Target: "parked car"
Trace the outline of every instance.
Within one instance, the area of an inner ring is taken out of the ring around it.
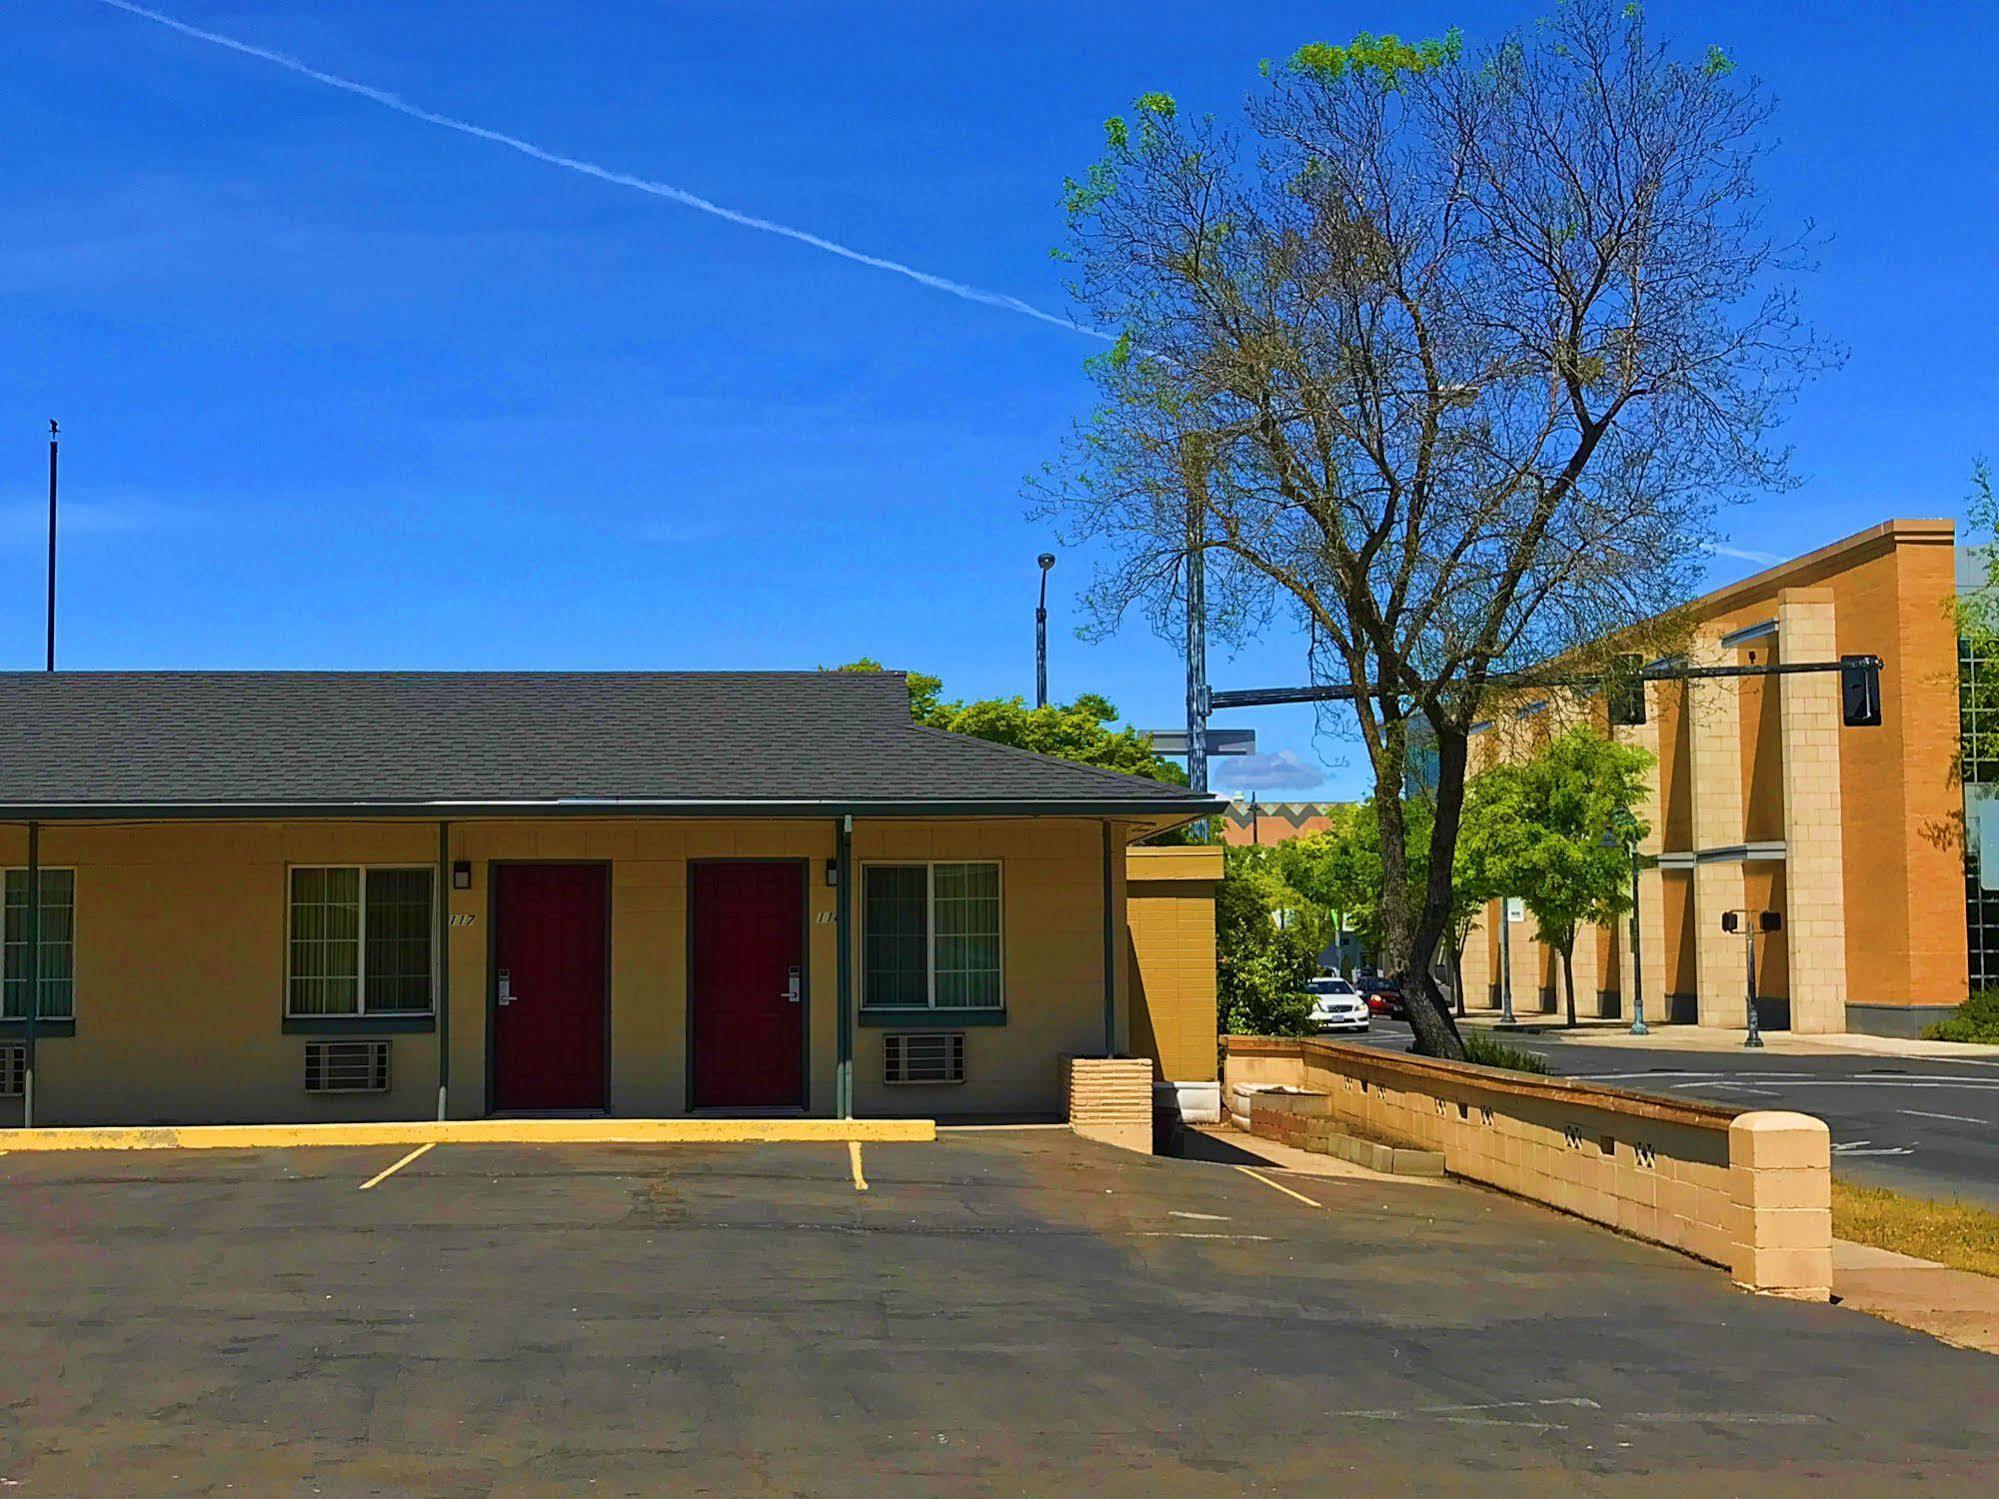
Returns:
[[[1399,980],[1379,975],[1367,975],[1354,980],[1354,986],[1363,998],[1370,1012],[1394,1019],[1407,1019],[1407,1014]]]
[[[1345,979],[1329,976],[1307,981],[1306,991],[1312,998],[1311,1018],[1315,1028],[1320,1031],[1367,1031],[1370,1024],[1369,1007],[1360,993]]]

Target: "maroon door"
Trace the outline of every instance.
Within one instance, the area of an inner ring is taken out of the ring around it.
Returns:
[[[802,863],[716,862],[691,865],[690,922],[690,989],[693,1107],[800,1107],[804,1105],[804,867]]]
[[[607,870],[601,865],[522,864],[494,867],[494,1108],[501,1110],[591,1109],[605,1107],[607,972]]]

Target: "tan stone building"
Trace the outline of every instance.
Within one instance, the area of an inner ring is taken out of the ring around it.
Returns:
[[[1132,848],[1144,837],[1220,811],[1220,798],[913,725],[900,675],[832,673],[62,673],[0,674],[0,1125],[399,1119],[574,1111],[656,1116],[715,1111],[974,1118],[1061,1117],[1067,1059],[1137,1054],[1184,1113],[1217,1109],[1212,895],[1219,850]]]
[[[1638,972],[1634,973],[1630,924],[1579,933],[1574,959],[1580,1012],[1629,1016],[1634,983],[1642,989],[1648,1020],[1745,1027],[1749,942],[1754,945],[1760,1023],[1807,1032],[1913,1033],[1965,999],[1968,972],[1963,803],[1953,764],[1959,731],[1958,643],[1949,607],[1956,589],[1955,527],[1947,520],[1892,520],[1695,600],[1689,664],[1776,664],[1869,653],[1881,657],[1882,724],[1843,728],[1837,673],[1647,683],[1646,722],[1613,731],[1655,755],[1638,903]],[[1495,902],[1468,942],[1463,969],[1469,1003],[1498,1005],[1502,967],[1499,932],[1508,934],[1515,1014],[1560,1008],[1560,957],[1535,939],[1531,915]],[[1505,754],[1518,737],[1577,713],[1605,726],[1602,699],[1523,702],[1474,739],[1473,767]],[[1781,912],[1781,930],[1747,936],[1722,929],[1723,912]]]

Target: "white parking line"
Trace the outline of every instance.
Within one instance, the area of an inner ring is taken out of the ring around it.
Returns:
[[[1247,1166],[1237,1165],[1237,1170],[1268,1186],[1309,1206],[1317,1208],[1322,1206],[1319,1202],[1267,1177]]]
[[[1988,1125],[1990,1121],[1978,1118],[1945,1113],[1935,1113],[1918,1110],[1901,1109],[1899,1113],[1910,1116],[1980,1125]]]

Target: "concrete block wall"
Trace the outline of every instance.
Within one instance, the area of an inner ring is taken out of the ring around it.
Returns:
[[[1749,1289],[1820,1301],[1830,1293],[1830,1138],[1822,1121],[1796,1114],[1748,1113],[1464,1064],[1391,1055],[1328,1041],[1230,1037],[1227,1044],[1225,1087],[1273,1083],[1325,1096],[1327,1113],[1385,1139],[1443,1153],[1446,1170],[1722,1266]]]
[[[1150,1058],[1065,1058],[1065,1091],[1071,1128],[1078,1136],[1148,1154],[1152,1151],[1153,1064]]]
[[[1845,1030],[1846,965],[1843,822],[1840,770],[1841,707],[1839,678],[1834,674],[1789,675],[1779,679],[1787,919],[1786,931],[1792,1030],[1813,1034]],[[1796,588],[1779,593],[1778,638],[1785,660],[1826,662],[1838,654],[1831,590]]]

